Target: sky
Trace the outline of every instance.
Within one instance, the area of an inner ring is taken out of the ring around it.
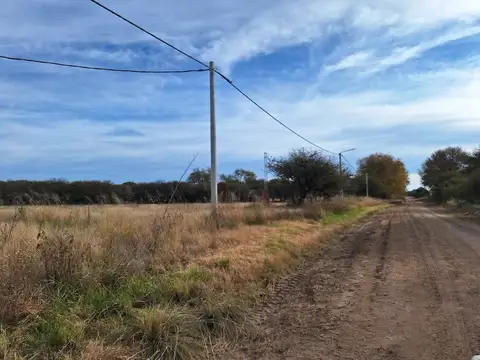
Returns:
[[[436,149],[452,145],[471,150],[480,144],[480,3],[470,0],[295,0],[202,1],[104,0],[103,3],[204,62],[214,61],[218,69],[275,116],[309,140],[335,153],[351,148],[357,149],[344,155],[353,166],[359,158],[375,152],[389,153],[403,160],[411,176],[410,189],[420,185],[418,170],[424,160]],[[200,153],[193,166],[203,168],[210,165],[208,72],[168,75],[153,75],[98,72],[0,60],[0,179],[43,179],[60,178],[72,180],[152,181],[178,179],[194,155]],[[0,55],[15,56],[95,66],[161,70],[197,69],[201,66],[111,15],[88,0],[3,0],[0,12]],[[262,175],[264,151],[272,157],[286,155],[290,149],[311,146],[279,125],[217,77],[216,86],[218,165],[220,174],[246,167]]]

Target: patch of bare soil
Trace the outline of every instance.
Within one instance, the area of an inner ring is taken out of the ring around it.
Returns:
[[[333,244],[327,251],[312,258],[299,273],[283,284],[269,301],[256,310],[260,336],[256,340],[245,344],[233,357],[240,359],[346,359],[392,360],[401,359],[430,360],[469,359],[480,350],[480,226],[445,214],[435,212],[419,203],[410,203],[384,212]]]

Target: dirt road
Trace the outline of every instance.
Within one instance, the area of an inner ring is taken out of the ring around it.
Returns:
[[[470,359],[474,353],[480,353],[480,226],[459,220],[416,203],[411,203],[380,214],[335,244],[325,253],[317,256],[258,311],[261,337],[243,348],[238,354],[241,359],[345,359],[386,360],[402,359],[429,360]]]

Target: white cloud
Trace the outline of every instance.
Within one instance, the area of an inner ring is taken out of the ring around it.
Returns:
[[[105,4],[144,26],[153,32],[202,57],[205,61],[214,60],[227,69],[239,61],[288,46],[312,42],[336,31],[348,30],[358,40],[372,38],[372,42],[383,41],[410,33],[415,33],[454,21],[468,27],[480,14],[480,5],[478,1],[464,0],[449,2],[442,0],[406,0],[401,2],[389,0],[299,0],[295,2],[280,0],[273,3],[268,0],[250,1],[239,3],[216,0],[193,3],[189,0],[181,0],[163,5],[153,5],[149,0],[127,1],[104,0]],[[156,42],[152,39],[88,1],[39,0],[34,2],[27,0],[5,0],[0,17],[0,40],[5,46],[14,44],[25,49],[32,49],[55,44],[68,44],[74,42],[95,42],[104,41],[116,44],[129,44],[136,41],[147,41],[152,44]],[[406,49],[393,54],[393,59],[409,55]],[[168,54],[175,54],[158,43],[159,49],[163,49]],[[415,46],[410,51],[415,52]]]
[[[413,190],[418,188],[422,186],[421,182],[421,178],[419,174],[415,173],[410,173],[409,176],[409,180],[410,182],[407,188],[409,190]]]
[[[332,72],[345,69],[358,67],[365,66],[369,61],[372,57],[372,52],[361,51],[356,53],[349,55],[341,60],[341,61],[334,65],[329,65],[324,68],[326,72]]]
[[[423,42],[417,45],[396,48],[391,54],[379,62],[382,68],[401,63],[418,55],[422,52],[450,41],[479,32],[472,22],[480,16],[480,5],[471,1],[463,0],[448,6],[444,0],[409,0],[400,2],[387,0],[365,0],[361,1],[345,0],[328,1],[316,0],[301,0],[294,3],[281,2],[276,6],[267,10],[258,10],[251,20],[233,31],[227,31],[219,38],[214,40],[204,55],[204,59],[215,59],[227,69],[237,62],[261,54],[271,52],[278,48],[305,43],[320,39],[330,33],[349,30],[356,42],[347,46],[354,49],[369,40],[372,44],[386,44],[397,41],[400,37],[416,33],[419,40],[422,31],[427,31],[452,21],[458,22],[460,30],[455,27],[436,39]],[[354,64],[361,63],[369,59],[368,52],[360,52],[361,55],[351,54],[344,61]],[[341,69],[346,68],[342,61],[337,65]]]
[[[446,59],[433,70],[408,71],[395,80],[388,71],[392,67],[423,56],[428,50],[480,32],[480,27],[473,21],[480,16],[480,2],[465,0],[449,3],[442,0],[346,0],[250,1],[239,3],[211,0],[201,3],[182,0],[160,7],[149,1],[104,0],[106,4],[144,26],[205,60],[214,60],[226,70],[235,69],[236,64],[266,53],[274,53],[300,43],[317,51],[311,51],[315,61],[304,59],[304,78],[291,80],[284,72],[262,77],[261,73],[270,69],[270,64],[263,64],[260,70],[249,62],[241,73],[234,73],[251,96],[301,134],[324,147],[336,151],[353,146],[359,149],[353,156],[361,156],[376,151],[390,152],[399,157],[423,158],[444,142],[445,138],[423,143],[413,137],[402,137],[402,129],[431,128],[447,137],[452,134],[480,134],[480,62],[478,58],[454,60]],[[52,68],[28,67],[0,63],[4,71],[0,81],[0,138],[1,164],[35,161],[61,164],[75,160],[88,161],[101,158],[137,159],[154,158],[159,161],[188,156],[197,151],[209,154],[207,74],[178,77],[143,77],[107,74],[90,74]],[[80,2],[53,0],[6,0],[0,15],[0,53],[46,54],[89,61],[147,67],[185,66],[173,52],[87,1]],[[280,156],[291,148],[308,145],[273,121],[236,93],[228,91],[220,83],[217,92],[219,161],[246,159],[251,161],[261,159],[264,151]],[[141,133],[145,136],[110,136],[118,126]],[[295,64],[286,62],[287,75],[296,71]],[[335,71],[352,69],[345,78]],[[470,146],[472,139],[465,139],[460,145]],[[390,135],[394,131],[398,132],[397,138]],[[317,79],[318,72],[326,75]],[[368,79],[358,74],[371,75]]]
[[[75,159],[85,161],[101,158],[141,159],[154,157],[160,161],[167,158],[188,156],[197,151],[207,155],[209,151],[208,109],[201,99],[206,98],[207,88],[200,88],[183,97],[181,92],[172,95],[158,87],[152,77],[142,81],[122,79],[99,84],[88,93],[75,100],[74,107],[40,112],[21,110],[26,104],[34,107],[48,100],[57,90],[51,93],[22,86],[19,90],[2,90],[0,98],[18,105],[1,113],[0,151],[4,154],[0,162],[11,163],[22,161],[43,161],[59,163]],[[469,77],[458,71],[457,83],[453,88],[437,89],[428,75],[424,81],[417,79],[417,85],[431,90],[424,96],[399,103],[394,90],[365,91],[308,97],[300,94],[295,101],[285,102],[291,91],[298,90],[297,86],[275,86],[251,94],[262,104],[268,104],[268,109],[300,133],[322,146],[335,152],[348,147],[357,147],[358,151],[350,156],[362,156],[375,151],[390,152],[399,157],[415,157],[424,158],[443,144],[441,139],[438,143],[423,143],[410,138],[404,138],[399,130],[391,130],[395,125],[410,128],[423,125],[438,130],[450,121],[451,129],[444,133],[448,136],[456,131],[480,132],[480,107],[477,100],[480,95],[480,76]],[[222,92],[217,95],[225,100],[218,104],[217,120],[219,156],[219,162],[235,159],[260,159],[265,151],[274,155],[282,155],[289,149],[309,145],[283,128],[242,98]],[[96,109],[99,113],[118,112],[118,120],[105,122],[89,115],[79,118],[74,115],[76,109]],[[144,136],[108,136],[119,126],[144,134]],[[175,115],[166,115],[165,121],[155,113],[166,109],[167,105]],[[369,129],[382,132],[389,137],[369,136]],[[144,112],[148,120],[128,119]],[[450,78],[453,73],[446,69],[447,75],[437,74],[439,79]],[[366,131],[361,137],[355,129],[361,128]],[[390,131],[398,131],[398,138],[390,136]],[[67,103],[74,93],[62,100]],[[284,94],[272,89],[284,89]],[[471,142],[465,141],[462,145],[470,146]]]
[[[411,46],[394,46],[387,55],[379,55],[374,52],[379,51],[385,52],[384,47],[388,49],[391,43],[384,44],[382,39],[376,41],[369,44],[370,48],[350,54],[341,59],[335,64],[329,65],[324,68],[325,72],[330,72],[354,68],[359,69],[362,75],[366,74],[371,75],[377,72],[385,70],[393,66],[400,65],[410,60],[421,56],[424,52],[457,40],[480,34],[480,26],[470,26],[468,25],[450,29],[432,39],[419,42]],[[378,42],[380,40],[380,47]]]

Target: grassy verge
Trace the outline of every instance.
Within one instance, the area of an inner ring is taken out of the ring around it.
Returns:
[[[249,206],[225,206],[219,210],[218,225],[203,207],[177,209],[163,217],[162,209],[134,207],[130,208],[24,208],[0,214],[3,220],[0,237],[0,358],[9,359],[186,359],[205,358],[218,337],[230,342],[252,333],[252,328],[248,320],[248,306],[260,296],[310,249],[326,244],[330,233],[340,227],[353,223],[369,213],[382,209],[385,205],[369,200],[346,199],[327,203],[307,205],[301,208]]]

